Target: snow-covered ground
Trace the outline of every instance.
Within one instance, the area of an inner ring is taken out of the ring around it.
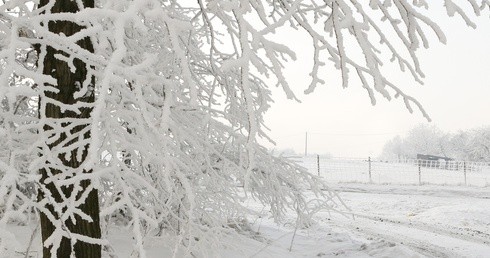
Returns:
[[[252,257],[418,257],[490,257],[490,188],[477,188],[436,186],[400,186],[357,184],[338,184],[333,186],[351,209],[352,216],[343,216],[339,214],[320,213],[316,217],[316,223],[312,228],[299,230],[293,242],[292,251],[288,252],[294,230],[290,224],[276,226],[268,221],[262,222],[261,233],[272,242],[263,244],[263,248],[252,253]],[[244,257],[251,257],[247,253]]]
[[[315,223],[310,228],[298,229],[293,241],[295,218],[292,214],[278,225],[266,216],[259,218],[250,218],[252,229],[248,237],[223,238],[227,246],[220,251],[222,257],[373,257],[490,257],[490,187],[481,188],[454,186],[413,186],[361,184],[348,183],[332,185],[351,210],[351,215],[343,215],[335,213],[320,212],[315,218]],[[131,239],[125,229],[115,228],[110,232],[110,239],[114,244],[115,251],[122,257],[129,257],[131,250]],[[148,257],[167,257],[171,255],[171,240],[162,238],[150,238],[146,243]],[[18,257],[25,257],[21,254],[25,249],[33,226],[16,226],[15,232],[21,240],[18,251]],[[41,257],[39,253],[39,239],[31,250],[32,257]],[[263,209],[253,202],[250,207]]]

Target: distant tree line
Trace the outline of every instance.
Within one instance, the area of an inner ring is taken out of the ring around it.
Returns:
[[[393,160],[415,159],[418,154],[427,154],[450,158],[458,160],[479,161],[490,162],[490,126],[481,127],[455,133],[448,133],[441,130],[435,126],[423,125],[419,125],[409,131],[405,137],[397,136],[385,143],[380,159]]]

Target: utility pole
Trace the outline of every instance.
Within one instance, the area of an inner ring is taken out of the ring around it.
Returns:
[[[305,140],[305,156],[307,156],[308,141],[308,134],[306,131]]]

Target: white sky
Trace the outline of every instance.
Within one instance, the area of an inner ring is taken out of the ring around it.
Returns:
[[[293,149],[297,152],[304,154],[305,148],[305,132],[308,132],[308,153],[324,154],[329,153],[337,157],[363,157],[379,155],[385,142],[397,135],[405,135],[407,131],[418,124],[427,122],[417,109],[411,115],[399,98],[389,102],[377,94],[377,105],[373,107],[366,92],[357,81],[352,80],[347,89],[342,89],[338,71],[325,69],[326,84],[318,87],[314,94],[302,94],[309,84],[308,74],[311,69],[311,51],[304,51],[310,47],[310,41],[300,41],[301,36],[290,34],[288,40],[294,40],[293,49],[297,51],[298,62],[288,64],[286,75],[293,89],[303,103],[298,103],[286,99],[285,94],[278,89],[274,89],[275,102],[266,116],[266,123],[271,130],[270,135],[278,143],[275,147],[269,144],[265,146],[277,149]],[[485,15],[474,19],[479,26],[476,30],[466,26],[459,17],[449,18],[445,16],[434,15],[433,19],[437,21],[445,32],[448,39],[447,46],[432,40],[429,50],[419,50],[419,56],[425,76],[424,85],[420,85],[406,76],[393,81],[403,90],[419,100],[432,118],[432,124],[447,132],[454,132],[490,124],[490,19],[487,10]],[[354,78],[355,74],[351,73],[350,78]]]

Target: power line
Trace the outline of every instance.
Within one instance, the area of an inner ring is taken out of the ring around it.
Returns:
[[[309,132],[310,134],[319,135],[339,136],[367,136],[386,135],[391,135],[403,133],[408,131],[407,130],[405,131],[390,132],[378,133],[332,133],[314,132]]]
[[[312,132],[308,131],[308,134],[312,135],[316,135],[335,136],[373,136],[390,135],[394,135],[404,133],[409,131],[407,130],[403,131],[392,132],[376,133],[330,133],[316,132]],[[304,135],[304,133],[297,133],[293,134],[285,135],[274,137],[272,138],[286,138],[296,136]]]

